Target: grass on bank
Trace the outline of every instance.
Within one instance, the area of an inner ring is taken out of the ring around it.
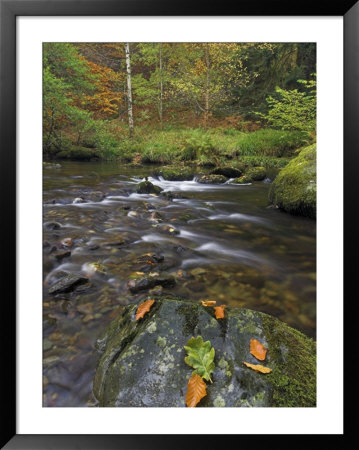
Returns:
[[[118,130],[99,136],[95,135],[86,137],[84,141],[78,145],[72,145],[68,142],[60,151],[55,150],[51,152],[51,157],[63,159],[89,160],[95,158],[107,160],[119,160],[125,163],[150,164],[165,164],[182,163],[195,164],[201,166],[217,166],[229,163],[233,166],[240,162],[250,166],[259,165],[270,167],[283,167],[294,154],[295,150],[311,143],[312,139],[305,133],[297,131],[285,131],[270,129],[263,129],[249,133],[245,133],[234,129],[228,129],[215,128],[206,130],[201,128],[189,129],[174,128],[170,127],[161,131],[143,127],[137,129],[134,137],[130,140],[126,135],[126,131]]]

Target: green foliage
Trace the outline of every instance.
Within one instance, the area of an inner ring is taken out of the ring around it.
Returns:
[[[188,354],[189,355],[185,357],[185,361],[187,364],[195,369],[192,374],[196,373],[205,379],[212,382],[211,375],[213,373],[215,366],[214,362],[215,350],[211,345],[210,341],[204,342],[201,336],[196,337],[198,338],[191,337],[187,343],[184,347]]]
[[[305,87],[305,92],[301,92],[297,89],[291,90],[285,90],[278,87],[276,89],[277,97],[270,96],[266,99],[270,109],[266,115],[262,114],[260,115],[265,118],[270,126],[284,130],[297,130],[311,133],[315,132],[316,124],[316,92],[315,88],[316,84],[315,80],[305,81],[307,80],[297,80]]]
[[[239,152],[240,156],[255,155],[273,156],[280,157],[286,155],[291,155],[294,150],[312,142],[311,141],[307,134],[299,131],[284,131],[269,129],[263,129],[241,136],[238,143],[240,149]]]

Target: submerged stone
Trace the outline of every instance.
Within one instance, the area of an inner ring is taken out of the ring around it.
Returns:
[[[88,278],[85,277],[81,275],[73,274],[69,274],[54,283],[49,289],[49,294],[53,294],[54,295],[60,293],[65,293],[73,291],[75,288],[81,285],[85,284],[89,282]]]
[[[97,342],[97,347],[101,355],[94,381],[94,392],[100,406],[119,407],[133,406],[140,407],[184,407],[188,380],[194,370],[183,361],[186,355],[184,347],[192,336],[202,336],[204,341],[210,341],[215,350],[215,369],[212,377],[213,383],[207,383],[207,396],[202,399],[197,407],[260,407],[277,406],[312,407],[316,405],[316,349],[315,342],[272,316],[251,310],[227,308],[225,319],[216,320],[212,308],[207,308],[198,303],[184,301],[174,297],[156,298],[151,310],[141,319],[136,321],[135,316],[138,304],[127,306],[120,317],[112,322]],[[266,360],[259,362],[250,352],[250,339],[258,339],[267,349]],[[253,364],[262,364],[272,369],[270,374],[257,373],[244,365],[243,361]]]
[[[285,167],[281,170],[271,186],[269,197],[270,202],[283,210],[292,214],[306,216],[312,218],[316,218],[316,145],[314,144],[303,149],[296,158],[295,158]]]

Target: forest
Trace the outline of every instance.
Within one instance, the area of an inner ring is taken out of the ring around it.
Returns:
[[[205,165],[210,160],[217,162],[224,158],[231,159],[237,156],[290,157],[292,150],[315,141],[316,91],[316,49],[314,43],[43,43],[43,150],[46,158],[87,160],[94,159],[119,160],[126,162],[156,163],[165,164],[174,160],[183,161],[195,160]]]

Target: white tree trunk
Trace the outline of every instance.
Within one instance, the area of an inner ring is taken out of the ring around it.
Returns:
[[[127,80],[127,89],[128,111],[128,117],[129,123],[130,137],[134,136],[133,135],[134,128],[133,113],[132,91],[131,78],[131,71],[130,56],[130,52],[129,43],[126,43],[125,46],[126,58]]]

